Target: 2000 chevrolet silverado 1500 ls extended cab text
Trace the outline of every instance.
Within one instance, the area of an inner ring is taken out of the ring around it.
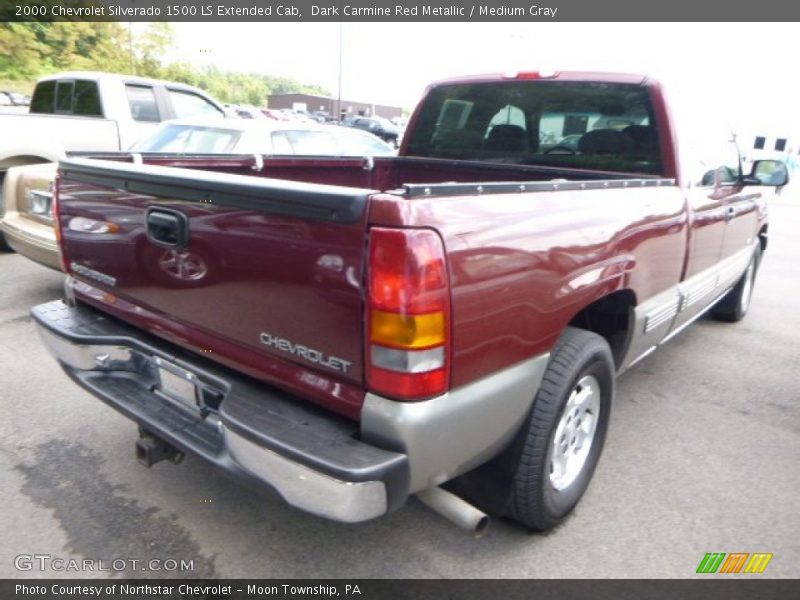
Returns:
[[[747,312],[755,275],[767,238],[766,208],[760,189],[787,182],[785,170],[776,162],[755,162],[752,175],[742,176],[737,150],[723,139],[709,159],[684,153],[659,83],[639,76],[580,73],[524,73],[443,82],[430,87],[414,115],[399,157],[360,159],[146,156],[134,163],[125,155],[62,161],[55,214],[68,278],[66,300],[36,306],[32,312],[44,341],[73,380],[139,424],[138,456],[145,464],[191,451],[233,475],[274,488],[291,505],[338,521],[359,522],[396,510],[412,494],[467,528],[482,528],[488,514],[506,515],[530,528],[544,531],[562,520],[585,492],[600,455],[609,422],[615,377],[713,306],[714,315],[735,322]],[[580,134],[576,149],[559,141]]]

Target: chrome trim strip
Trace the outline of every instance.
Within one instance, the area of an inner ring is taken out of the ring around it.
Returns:
[[[711,276],[703,278],[689,285],[685,291],[681,291],[682,300],[681,303],[681,311],[683,311],[707,297],[717,286],[719,279],[719,274],[712,274]]]
[[[410,494],[443,483],[485,462],[501,451],[522,426],[542,379],[549,360],[549,354],[543,354],[432,399],[420,402],[399,402],[370,393],[366,394],[361,417],[361,437],[365,442],[407,454],[410,468]]]
[[[677,335],[705,314],[705,310],[698,312],[685,322],[683,323],[675,329],[669,332],[667,336],[659,343],[659,346],[667,342]],[[708,308],[712,306],[726,294],[731,288],[726,288],[723,292],[717,295],[708,305]]]
[[[133,353],[130,348],[117,345],[80,345],[66,340],[44,327],[38,326],[37,330],[46,347],[59,361],[74,369],[85,371],[110,369],[119,370],[134,370]]]
[[[645,321],[644,330],[647,334],[659,326],[673,318],[678,313],[680,306],[680,300],[677,296],[668,302],[668,303],[657,308],[652,311],[645,316]]]
[[[326,518],[348,523],[362,522],[386,514],[388,505],[386,488],[383,482],[376,481],[360,482],[347,482],[333,478],[286,458],[223,427],[225,443],[232,457],[246,470],[275,488],[284,500],[291,505],[307,512]]]

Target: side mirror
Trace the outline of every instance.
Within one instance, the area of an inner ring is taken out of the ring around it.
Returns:
[[[743,183],[746,185],[760,185],[778,187],[786,185],[789,180],[789,174],[786,165],[782,161],[776,160],[758,160],[753,163],[751,174],[745,177]]]

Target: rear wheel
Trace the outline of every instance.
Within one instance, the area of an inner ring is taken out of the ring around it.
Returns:
[[[745,272],[737,283],[711,310],[712,316],[721,321],[734,322],[740,321],[747,313],[750,305],[761,254],[760,246],[753,254]]]
[[[10,252],[14,250],[7,244],[4,235],[2,231],[0,231],[0,251],[5,252]],[[0,174],[0,221],[2,218],[3,208],[3,183],[5,176],[4,172],[3,174]]]
[[[614,364],[609,345],[598,334],[569,327],[562,336],[553,351],[541,385],[534,400],[523,450],[516,470],[507,515],[532,530],[545,531],[563,520],[576,505],[588,486],[604,445],[614,390]]]

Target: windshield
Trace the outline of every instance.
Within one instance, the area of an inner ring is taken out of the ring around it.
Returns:
[[[158,128],[149,136],[138,142],[131,147],[132,152],[190,153],[205,154],[218,154],[232,152],[241,134],[241,131],[215,127],[206,127],[190,125],[169,124]]]
[[[657,130],[647,89],[640,85],[604,83],[539,81],[512,81],[449,85],[435,88],[426,99],[409,143],[408,155],[417,156],[503,162],[631,173],[662,174]]]
[[[328,131],[306,130],[285,130],[273,132],[271,137],[274,154],[320,155],[331,156],[385,156],[393,154],[393,150],[377,138],[368,134],[362,135],[342,129],[333,128]]]

